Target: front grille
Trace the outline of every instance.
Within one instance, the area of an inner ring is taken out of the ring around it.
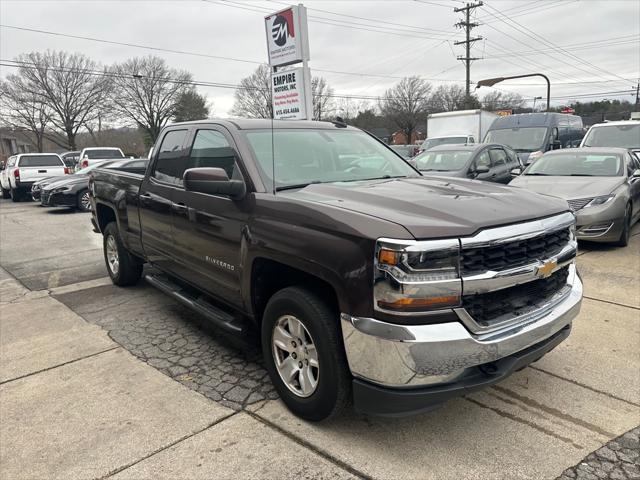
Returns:
[[[41,191],[41,195],[40,197],[41,203],[42,205],[46,205],[49,203],[50,195],[51,195],[50,192],[45,191]]]
[[[567,201],[572,211],[575,212],[581,209],[587,205],[587,204],[593,200],[593,198],[583,198],[581,199],[575,199],[569,200]]]
[[[462,305],[478,324],[485,327],[491,326],[494,321],[503,315],[518,316],[523,314],[537,304],[545,303],[549,301],[551,297],[563,288],[567,282],[569,267],[567,266],[555,272],[547,278],[537,280],[524,284],[493,292],[482,294],[467,295],[462,297]]]
[[[462,249],[461,269],[463,276],[471,275],[488,271],[498,271],[534,263],[539,260],[548,258],[558,253],[569,242],[570,236],[569,228],[527,239],[503,243],[493,246]]]

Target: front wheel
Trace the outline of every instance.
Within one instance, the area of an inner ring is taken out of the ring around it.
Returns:
[[[623,220],[624,224],[623,225],[623,229],[620,236],[619,240],[615,243],[617,246],[624,247],[628,245],[630,239],[631,233],[632,209],[631,205],[628,205],[625,212],[625,216]]]
[[[78,193],[77,198],[77,206],[78,210],[85,212],[91,211],[91,204],[89,190],[85,189]]]
[[[351,380],[339,328],[338,314],[329,307],[327,303],[312,291],[298,287],[290,287],[277,292],[269,301],[265,310],[262,325],[262,345],[266,366],[272,381],[282,400],[293,413],[306,420],[318,421],[336,416],[349,404],[351,397]]]
[[[122,244],[116,222],[113,222],[108,224],[104,231],[103,246],[105,261],[110,278],[115,285],[122,286],[127,286],[135,284],[141,277],[143,266],[139,261],[126,250]]]

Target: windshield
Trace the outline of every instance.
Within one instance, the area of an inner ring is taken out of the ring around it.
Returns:
[[[636,123],[635,124],[602,126],[592,127],[589,131],[583,143],[584,147],[610,147],[633,148],[640,148],[640,124]]]
[[[620,155],[614,154],[555,153],[544,155],[525,170],[524,175],[567,176],[620,176],[623,172],[623,161]]]
[[[421,147],[423,150],[427,150],[436,146],[442,145],[457,144],[465,144],[468,138],[464,136],[455,136],[453,137],[446,137],[426,139],[422,144]]]
[[[40,155],[36,156],[23,156],[20,158],[19,167],[30,167],[63,166],[63,163],[60,158],[56,155]]]
[[[524,152],[531,152],[540,150],[544,150],[548,127],[517,127],[513,128],[490,130],[483,141],[486,143],[497,143],[506,145],[517,151]]]
[[[268,187],[275,185],[276,189],[312,183],[347,182],[353,181],[396,177],[417,176],[417,172],[385,146],[362,131],[346,130],[280,129],[282,130],[248,130],[245,135],[257,161],[263,180]],[[275,183],[273,173],[274,163],[272,154],[275,154]]]
[[[124,156],[119,150],[115,149],[100,149],[96,150],[89,150],[85,151],[85,155],[84,156],[90,159],[99,159],[120,158],[124,158]]]
[[[449,150],[445,151],[427,151],[414,158],[418,169],[422,171],[457,171],[464,168],[472,153],[471,151],[457,150]]]

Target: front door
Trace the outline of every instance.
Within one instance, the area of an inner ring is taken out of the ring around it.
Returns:
[[[184,262],[181,266],[181,277],[221,300],[233,305],[241,305],[240,282],[243,265],[240,264],[243,232],[249,216],[249,202],[245,200],[234,201],[227,196],[190,192],[180,188],[174,192],[173,203],[173,236],[177,255]],[[224,169],[230,179],[246,179],[240,170],[237,150],[231,136],[223,127],[207,126],[196,130],[187,157],[186,168],[212,167]]]
[[[184,161],[186,139],[188,130],[184,128],[167,130],[164,135],[150,167],[150,174],[146,176],[140,188],[139,199],[139,213],[141,228],[141,240],[146,256],[151,263],[169,273],[174,273],[174,267],[172,260],[174,246],[172,235],[172,198],[177,182],[181,181],[181,165]]]
[[[511,179],[511,178],[508,166],[508,160],[506,152],[501,147],[494,147],[489,149],[489,153],[491,160],[491,173],[490,180],[494,182],[503,183],[508,183]]]

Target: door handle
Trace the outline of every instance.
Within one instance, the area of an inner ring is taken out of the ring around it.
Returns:
[[[188,207],[183,203],[172,203],[172,209],[180,212],[188,210]]]
[[[151,194],[146,192],[145,193],[141,193],[139,196],[139,197],[144,198],[151,198]]]

